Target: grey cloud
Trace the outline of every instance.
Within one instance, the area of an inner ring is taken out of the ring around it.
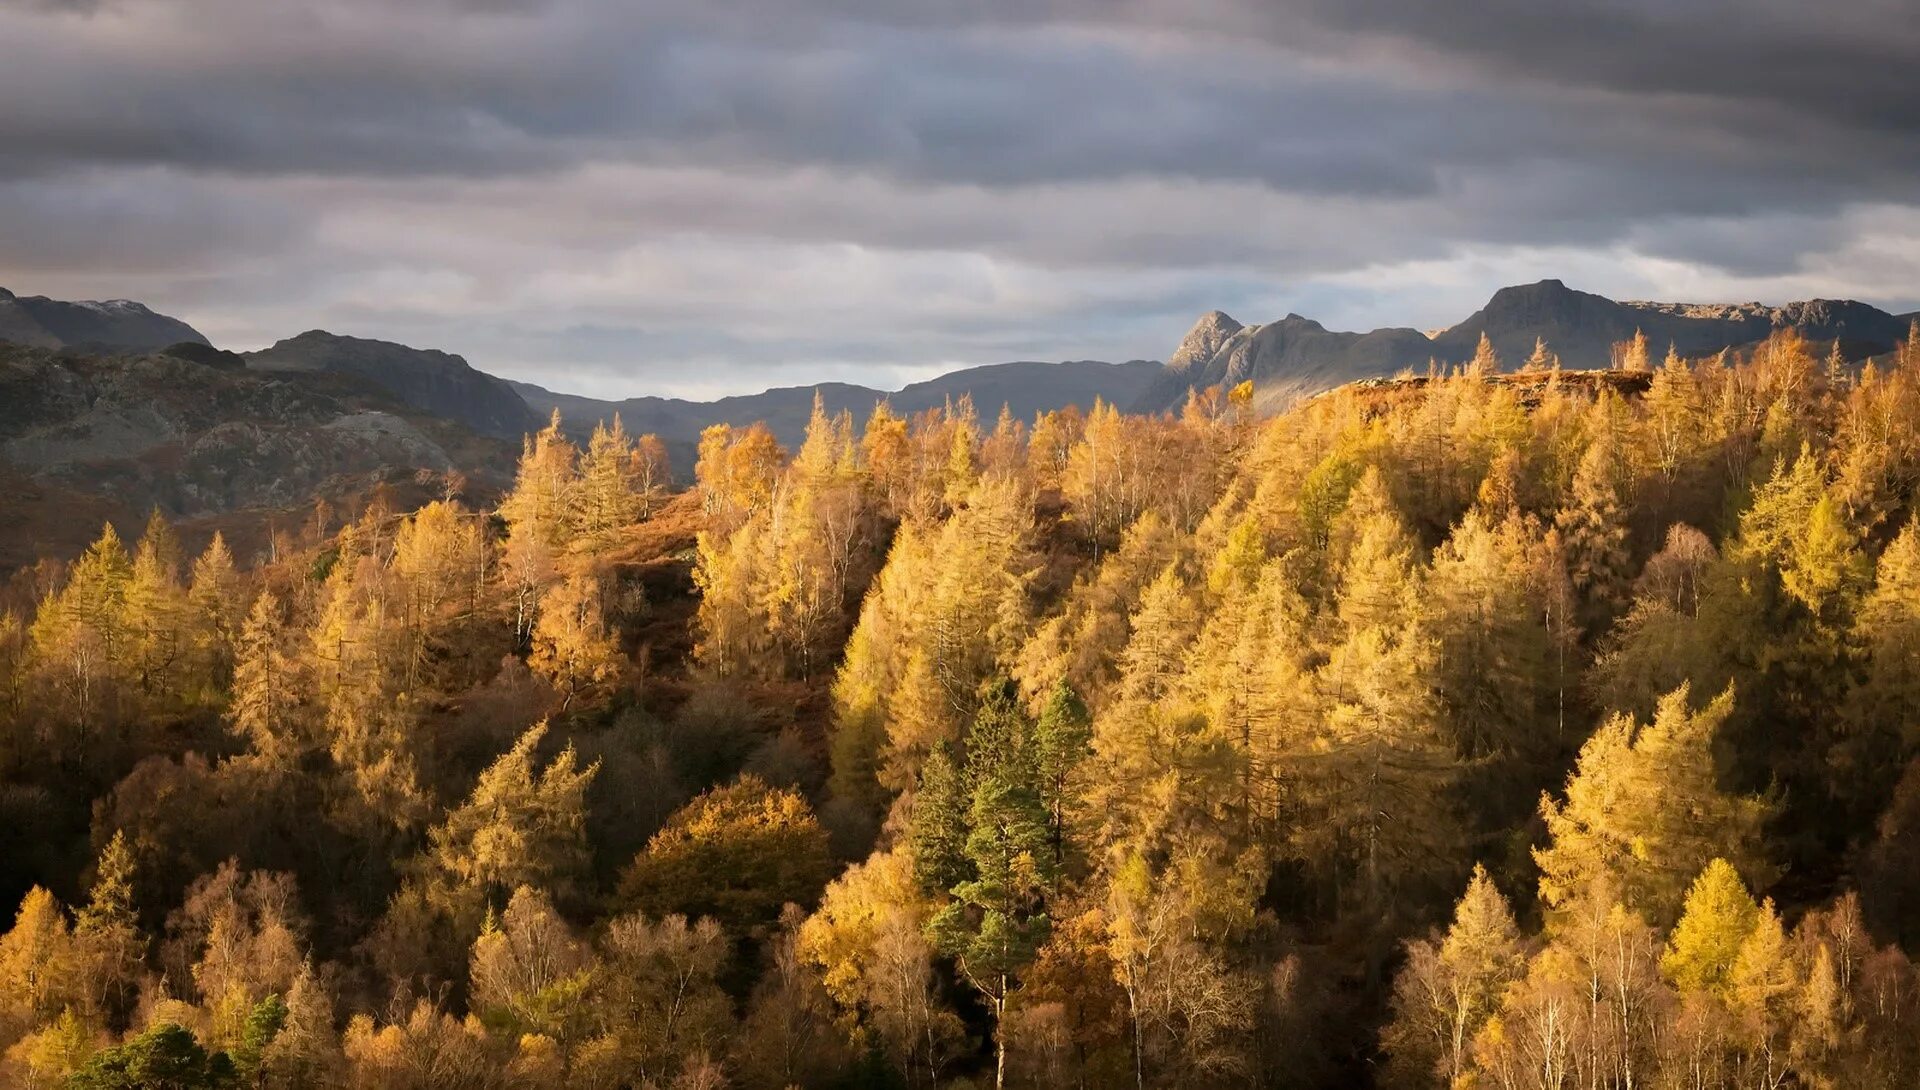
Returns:
[[[1512,0],[1445,6],[1414,0],[1308,0],[1314,20],[1363,37],[1383,36],[1466,58],[1486,69],[1525,72],[1541,80],[1590,85],[1653,99],[1661,94],[1696,95],[1734,101],[1767,101],[1809,120],[1883,130],[1888,137],[1910,140],[1920,119],[1920,92],[1910,75],[1920,58],[1920,31],[1913,22],[1911,6],[1894,0],[1852,0],[1846,3],[1808,4],[1793,0],[1567,0],[1551,4]]]
[[[1837,266],[1879,227],[1856,212],[1920,204],[1920,37],[1891,0],[1840,3],[1505,0],[1469,5],[1390,0],[332,0],[293,5],[245,0],[0,0],[0,41],[29,44],[0,63],[0,282],[30,290],[98,278],[79,294],[134,294],[146,285],[242,340],[332,320],[534,368],[570,365],[585,377],[694,357],[737,365],[745,383],[783,360],[859,367],[1024,355],[1143,355],[1163,352],[1191,312],[1223,305],[1251,321],[1312,304],[1399,321],[1419,286],[1368,293],[1339,278],[1425,267],[1476,280],[1429,287],[1450,301],[1535,272],[1532,253],[1594,267],[1625,253],[1737,282],[1858,288]]]

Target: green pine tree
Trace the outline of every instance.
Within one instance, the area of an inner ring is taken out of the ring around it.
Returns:
[[[949,888],[949,899],[928,923],[928,935],[940,950],[953,958],[960,975],[985,998],[994,1015],[996,1027],[996,1087],[1004,1086],[1007,1065],[1003,1015],[1019,974],[1047,940],[1050,922],[1045,901],[1055,879],[1048,811],[1043,800],[1033,752],[1033,726],[1020,710],[1012,684],[992,685],[969,733],[966,776],[970,789],[964,857],[967,877]]]

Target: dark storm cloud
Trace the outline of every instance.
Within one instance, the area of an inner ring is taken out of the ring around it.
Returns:
[[[1920,62],[1920,34],[1911,5],[1900,0],[1868,0],[1837,4],[1806,3],[1802,0],[1690,0],[1579,0],[1551,4],[1520,0],[1484,0],[1471,4],[1434,4],[1411,0],[1311,0],[1312,16],[1326,25],[1360,35],[1415,43],[1462,57],[1486,68],[1522,72],[1547,81],[1591,85],[1640,96],[1678,94],[1747,102],[1764,100],[1808,121],[1878,130],[1910,140],[1920,121],[1920,97],[1911,73]]]
[[[646,368],[696,356],[724,363],[976,362],[996,354],[1162,354],[1188,312],[1216,305],[1409,308],[1378,319],[1414,322],[1551,260],[1617,274],[1621,288],[1728,284],[1776,291],[1858,291],[1845,267],[1887,269],[1877,233],[1912,230],[1920,154],[1920,33],[1892,0],[1833,3],[1544,0],[980,0],[0,0],[0,284],[90,294],[147,294],[239,340],[331,320],[428,341],[480,329],[503,367]]]

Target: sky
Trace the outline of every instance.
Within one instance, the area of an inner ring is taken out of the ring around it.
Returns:
[[[1164,358],[1199,314],[1218,307],[1249,323],[1301,312],[1336,328],[1441,327],[1466,317],[1499,286],[1550,277],[1613,297],[1725,302],[1847,296],[1906,311],[1920,302],[1920,22],[1903,0],[976,0],[0,0],[0,287],[59,298],[133,298],[190,321],[222,347],[250,350],[313,327],[456,351],[484,370],[580,394],[709,396],[832,379],[892,386],[961,366],[1019,359]]]

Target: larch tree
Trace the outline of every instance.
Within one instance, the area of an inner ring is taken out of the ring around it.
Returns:
[[[1920,746],[1920,521],[1910,521],[1884,550],[1878,560],[1876,578],[1852,621],[1849,643],[1863,662],[1863,677],[1849,692],[1846,710],[1847,735],[1836,748],[1835,759],[1852,775],[1869,787],[1866,796],[1876,802],[1889,796],[1903,756]]]
[[[1184,555],[1180,533],[1164,518],[1151,510],[1127,528],[1118,546],[1104,554],[1095,568],[1078,576],[1062,607],[1040,621],[1021,646],[1013,671],[1030,699],[1038,699],[1060,681],[1097,702],[1115,696],[1122,652],[1131,638],[1134,618],[1149,587]]]
[[[491,557],[476,520],[451,501],[436,501],[419,509],[402,523],[394,541],[391,569],[401,582],[399,623],[405,631],[406,685],[418,685],[446,629],[458,618],[478,612],[482,606]]]
[[[1181,698],[1204,710],[1212,729],[1235,746],[1238,780],[1230,797],[1247,841],[1281,844],[1293,834],[1286,819],[1305,775],[1323,710],[1312,680],[1319,662],[1312,614],[1289,556],[1266,561],[1245,578],[1245,585],[1222,595],[1221,605],[1210,613],[1189,657],[1189,667],[1179,684]]]
[[[1738,950],[1728,984],[1728,1003],[1740,1026],[1738,1037],[1745,1080],[1751,1085],[1770,1086],[1783,1085],[1792,1069],[1792,1041],[1801,1018],[1802,975],[1773,902],[1769,898],[1760,905],[1752,927]]]
[[[695,479],[708,513],[729,526],[770,502],[788,455],[764,423],[755,423],[743,429],[720,423],[709,427],[701,435]]]
[[[256,754],[277,767],[290,768],[297,764],[311,745],[298,719],[301,686],[297,663],[288,653],[281,605],[271,592],[262,592],[256,599],[237,638],[231,697],[227,713],[228,725]]]
[[[1477,343],[1474,354],[1465,366],[1465,374],[1472,378],[1485,380],[1501,371],[1501,362],[1487,334],[1483,331]]]
[[[721,676],[772,676],[778,673],[773,640],[764,608],[768,578],[769,525],[766,519],[748,520],[728,533],[711,526],[696,535],[697,562],[692,576],[701,595],[696,619],[698,638],[693,652],[701,665]]]
[[[1610,438],[1602,436],[1590,443],[1580,460],[1573,481],[1570,501],[1555,518],[1567,554],[1568,574],[1587,609],[1583,620],[1589,629],[1601,628],[1626,606],[1632,573],[1625,505],[1617,477],[1619,457]]]
[[[1671,348],[1645,395],[1648,449],[1646,455],[1663,481],[1670,485],[1701,456],[1705,438],[1704,407],[1698,381],[1693,369]]]
[[[525,439],[513,489],[502,500],[498,511],[508,530],[503,569],[515,604],[516,633],[523,638],[530,633],[540,592],[552,581],[574,530],[577,448],[562,435],[560,414],[556,408],[546,428]]]
[[[261,1057],[268,1085],[293,1090],[318,1090],[339,1084],[343,1076],[344,1059],[335,1025],[333,1000],[311,963],[307,961],[294,979],[285,999],[287,1014],[279,1030]]]
[[[149,702],[180,697],[182,673],[192,649],[186,592],[179,582],[180,549],[176,535],[157,509],[152,514],[133,556],[125,593],[123,625],[127,634],[127,654],[131,661],[132,682],[144,700]]]
[[[408,754],[410,701],[405,675],[409,663],[395,584],[375,559],[349,553],[342,557],[321,588],[322,604],[309,632],[306,680],[317,708],[321,736],[337,765],[351,769],[367,769],[379,764],[385,756]]]
[[[798,941],[805,957],[822,971],[822,981],[841,1013],[841,1021],[856,1049],[877,1046],[891,1061],[909,1087],[931,1087],[958,1050],[964,1032],[962,1023],[941,998],[933,964],[933,949],[925,933],[927,907],[908,852],[881,852],[847,870],[827,887],[818,909],[803,923]]]
[[[1558,357],[1549,348],[1545,339],[1537,337],[1535,345],[1521,369],[1525,373],[1542,373],[1556,370],[1559,365]]]
[[[72,952],[71,928],[63,905],[45,888],[35,886],[23,897],[10,930],[0,937],[0,1041],[9,1044],[57,1014],[67,1003],[73,982],[68,976]]]
[[[861,467],[850,414],[828,415],[818,396],[805,438],[766,516],[763,586],[755,587],[757,621],[780,650],[780,672],[805,679],[812,676],[845,642],[853,594],[866,583],[878,558],[872,546],[878,535],[871,494]]]
[[[1124,700],[1154,702],[1169,694],[1183,671],[1200,624],[1194,601],[1176,564],[1170,564],[1141,592],[1139,604],[1130,618],[1130,634],[1117,659],[1119,696]]]
[[[1355,512],[1331,620],[1330,646],[1316,680],[1324,717],[1303,772],[1315,806],[1322,808],[1326,821],[1307,835],[1328,841],[1341,875],[1352,879],[1362,903],[1385,913],[1403,902],[1392,893],[1413,879],[1441,877],[1429,872],[1457,840],[1457,825],[1446,800],[1458,766],[1445,736],[1434,686],[1437,654],[1425,605],[1424,572],[1413,555],[1413,542],[1381,487],[1364,483],[1355,494],[1379,496],[1378,505]]]
[[[1733,984],[1736,961],[1762,914],[1733,865],[1721,858],[1709,860],[1687,892],[1686,899],[1661,960],[1662,973],[1680,990],[1726,992]]]
[[[978,703],[982,685],[1012,659],[1027,631],[1030,588],[1038,563],[1032,543],[1033,515],[1030,495],[1021,482],[1000,477],[980,483],[965,506],[933,531],[903,524],[863,606],[832,691],[837,722],[834,749],[836,797],[873,799],[909,788],[926,751],[940,738],[954,739]],[[878,784],[865,784],[855,770],[873,768]],[[865,747],[883,738],[885,743],[878,754]]]
[[[245,599],[232,555],[222,535],[217,531],[202,554],[193,563],[187,599],[195,615],[195,630],[199,638],[199,649],[211,681],[217,684],[225,681],[231,667],[233,648],[246,614]]]
[[[619,685],[625,665],[615,633],[608,630],[599,578],[590,571],[575,571],[545,593],[541,599],[538,619],[534,627],[528,667],[552,686],[561,699],[561,712],[598,703]]]
[[[82,747],[103,717],[117,712],[121,685],[124,679],[127,636],[124,620],[127,590],[132,578],[132,562],[113,527],[107,523],[100,537],[71,568],[64,586],[41,602],[30,632],[35,659],[60,693],[66,714],[77,727]]]
[[[1564,802],[1543,796],[1540,805],[1550,842],[1532,853],[1541,871],[1540,894],[1549,911],[1559,911],[1596,879],[1607,879],[1619,888],[1625,904],[1660,923],[1677,917],[1689,882],[1711,860],[1724,856],[1758,883],[1772,876],[1759,834],[1771,808],[1764,799],[1725,793],[1719,786],[1713,749],[1715,735],[1734,710],[1731,688],[1700,709],[1691,707],[1685,686],[1663,697],[1652,723],[1643,725],[1628,715],[1614,715],[1583,745],[1575,771],[1568,779]]]
[[[573,499],[576,519],[581,533],[594,544],[601,547],[616,534],[639,520],[643,504],[642,488],[636,477],[636,451],[616,412],[610,424],[597,423],[579,465],[579,478]]]
[[[908,422],[894,412],[883,399],[876,404],[865,425],[860,441],[860,460],[867,472],[870,487],[881,511],[891,518],[898,519],[904,514],[912,487],[913,467],[913,451]]]
[[[1652,367],[1648,339],[1643,330],[1637,329],[1633,337],[1615,346],[1615,356],[1617,369],[1634,374],[1642,374],[1652,372]]]
[[[1439,701],[1446,714],[1456,748],[1464,758],[1537,756],[1545,732],[1540,730],[1541,683],[1546,677],[1551,635],[1537,619],[1544,612],[1530,566],[1535,548],[1517,518],[1493,526],[1477,511],[1470,511],[1434,556],[1427,590],[1432,609],[1431,623],[1442,662],[1436,676]]]
[[[949,511],[959,509],[980,479],[980,429],[970,395],[948,405],[946,413],[947,448],[940,474],[942,504]]]
[[[1076,406],[1069,406],[1063,409],[1044,412],[1037,417],[1027,445],[1029,473],[1037,491],[1057,491],[1062,488],[1075,450],[1084,428],[1084,419]]]
[[[84,1008],[106,1026],[119,1026],[130,1013],[139,987],[146,941],[140,927],[134,893],[134,857],[123,832],[116,830],[98,857],[88,901],[77,915],[74,931],[76,966]]]
[[[1496,1013],[1506,988],[1524,973],[1525,951],[1509,905],[1482,868],[1476,865],[1465,893],[1456,906],[1452,923],[1444,935],[1407,944],[1407,961],[1394,982],[1393,1019],[1382,1035],[1382,1045],[1392,1058],[1392,1068],[1407,1085],[1427,1085],[1437,1076],[1440,1085],[1455,1086],[1470,1073],[1473,1043],[1482,1026]]]
[[[530,728],[480,776],[466,802],[450,811],[430,835],[430,859],[435,870],[456,887],[480,891],[488,903],[503,903],[511,891],[523,885],[549,890],[562,897],[570,896],[588,861],[585,833],[585,792],[600,766],[596,763],[580,769],[571,745],[541,768],[535,754],[548,729],[543,723]]]
[[[1805,529],[1796,543],[1790,561],[1781,573],[1783,588],[1822,622],[1836,627],[1846,623],[1856,599],[1868,582],[1871,563],[1859,547],[1859,538],[1832,497],[1823,493],[1808,513]]]

